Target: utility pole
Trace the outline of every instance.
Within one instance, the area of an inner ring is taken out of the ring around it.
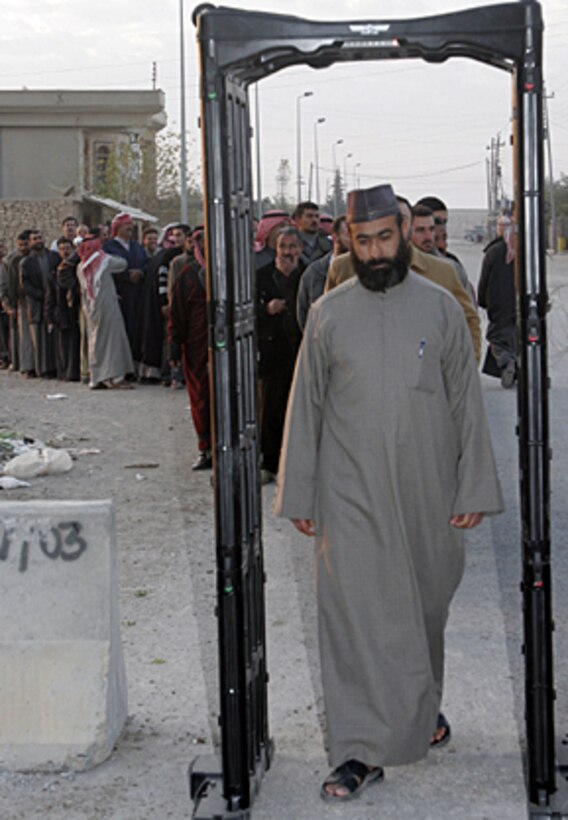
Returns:
[[[321,124],[325,122],[326,118],[324,117],[319,117],[314,124],[314,150],[315,172],[315,178],[316,200],[318,206],[321,206],[320,191],[319,162],[319,152],[317,128]],[[311,182],[311,175],[310,177],[310,184]],[[310,185],[310,191],[311,189],[311,183]],[[311,199],[311,193],[309,198]]]
[[[152,89],[156,91],[157,83],[157,63],[155,60],[152,64]]]
[[[296,157],[297,195],[297,203],[302,202],[302,161],[301,157],[302,153],[302,139],[301,116],[301,109],[300,104],[303,99],[308,97],[313,96],[314,92],[310,91],[304,91],[301,95],[297,96],[296,101]]]
[[[262,216],[262,197],[261,174],[261,165],[260,134],[260,122],[258,80],[255,85],[255,132],[256,142],[256,176],[257,198],[257,217],[259,221]]]
[[[185,61],[183,0],[179,0],[180,40],[180,76],[181,96],[180,109],[181,131],[181,154],[180,158],[181,162],[180,175],[180,222],[187,225],[188,219],[187,176],[186,114],[185,101]]]
[[[550,94],[543,93],[544,103],[544,120],[543,124],[544,138],[547,144],[548,162],[549,170],[550,204],[551,224],[550,239],[553,253],[557,253],[557,230],[556,207],[556,197],[553,166],[551,139],[550,124],[548,104],[548,99],[554,99],[555,96],[554,92]]]
[[[500,211],[506,204],[506,200],[503,187],[503,183],[502,168],[500,154],[501,148],[505,147],[505,142],[501,139],[501,135],[499,132],[496,137],[491,139],[491,145],[486,147],[491,154],[486,166],[487,170],[488,200],[488,224],[489,234],[492,239],[495,235],[496,231],[496,222]]]

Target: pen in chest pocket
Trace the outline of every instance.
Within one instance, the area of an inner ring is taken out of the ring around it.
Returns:
[[[426,340],[425,339],[421,339],[419,346],[418,354],[418,358],[421,359],[423,358],[426,344]]]

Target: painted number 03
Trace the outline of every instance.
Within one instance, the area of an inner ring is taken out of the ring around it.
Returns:
[[[19,554],[19,561],[18,566],[19,572],[24,572],[28,569],[30,552],[32,548],[36,548],[47,558],[52,560],[75,561],[83,554],[87,547],[87,541],[81,536],[82,524],[73,520],[72,522],[62,522],[50,527],[48,531],[30,526],[26,533],[16,532],[16,528],[5,528],[0,545],[0,561],[7,561],[11,555],[15,557]]]

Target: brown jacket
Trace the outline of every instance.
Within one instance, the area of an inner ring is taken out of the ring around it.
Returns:
[[[410,269],[449,291],[456,299],[463,309],[472,340],[476,360],[479,365],[481,355],[481,326],[478,314],[469,296],[459,281],[455,270],[452,264],[429,254],[424,253],[411,244],[411,252]],[[355,275],[351,263],[350,254],[346,253],[336,257],[332,261],[327,277],[324,292],[328,291]]]

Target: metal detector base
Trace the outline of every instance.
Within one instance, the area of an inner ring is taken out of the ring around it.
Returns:
[[[227,808],[227,802],[223,795],[223,781],[221,761],[218,756],[212,755],[197,756],[190,764],[188,772],[191,799],[194,803],[194,812],[191,820],[251,820],[251,808],[241,809],[233,811]],[[251,807],[259,791],[263,776],[270,766],[275,746],[271,740],[267,745],[264,757],[250,781]]]
[[[545,806],[540,806],[533,803],[529,803],[529,820],[539,820],[542,818],[546,818],[554,820],[568,820],[568,734],[564,734],[557,745],[557,753],[556,782],[557,790],[549,799],[549,805]]]

